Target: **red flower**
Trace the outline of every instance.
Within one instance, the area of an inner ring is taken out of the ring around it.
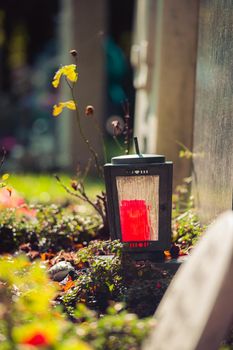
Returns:
[[[156,287],[158,289],[162,288],[161,287],[161,283],[159,282],[157,282]]]
[[[22,344],[35,346],[41,347],[39,346],[45,346],[50,345],[48,339],[45,334],[38,332],[33,334],[28,338],[22,341]]]

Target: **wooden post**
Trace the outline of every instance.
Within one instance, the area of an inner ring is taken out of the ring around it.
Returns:
[[[148,21],[144,22],[139,13],[137,30],[140,32],[140,26],[147,26],[135,37],[135,44],[132,49],[132,60],[136,68],[136,78],[135,87],[137,88],[135,133],[138,137],[140,144],[144,145],[144,151],[153,152],[164,154],[174,162],[174,185],[181,183],[182,179],[190,174],[190,161],[179,159],[180,142],[192,150],[193,115],[197,38],[198,0],[157,0],[155,1],[138,1],[138,6],[145,6],[144,10],[147,14]],[[138,49],[138,60],[135,59],[135,53]]]
[[[85,107],[88,105],[93,105],[95,109],[95,116],[98,120],[101,127],[103,123],[105,94],[105,65],[104,40],[106,25],[106,0],[100,0],[96,1],[88,0],[80,0],[78,1],[72,0],[73,6],[72,26],[73,28],[73,48],[77,50],[78,54],[78,64],[79,78],[77,86],[78,105],[82,122],[85,132],[96,151],[99,154],[102,162],[102,139],[97,130],[91,116],[85,116]],[[71,151],[74,169],[78,161],[86,165],[87,161],[90,156],[86,146],[78,135],[78,131],[76,125],[76,121],[72,119],[71,129],[72,141]]]

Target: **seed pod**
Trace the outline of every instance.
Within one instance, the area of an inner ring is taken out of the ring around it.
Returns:
[[[77,51],[73,49],[74,50],[70,50],[70,54],[74,57],[78,56],[77,55]]]
[[[94,113],[94,107],[92,105],[88,105],[87,107],[86,105],[85,111],[85,115],[88,116],[92,116]]]
[[[115,120],[113,122],[112,120],[113,131],[115,136],[117,136],[121,134],[122,133],[122,129],[120,125],[119,121]]]
[[[76,192],[78,188],[78,182],[76,180],[72,180],[71,185],[72,189],[73,188]]]

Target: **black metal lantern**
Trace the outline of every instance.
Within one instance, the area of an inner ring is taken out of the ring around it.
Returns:
[[[104,166],[104,171],[107,197],[109,226],[112,239],[120,239],[124,244],[124,251],[130,252],[134,253],[134,258],[144,259],[148,258],[156,260],[164,256],[164,250],[169,249],[171,242],[171,218],[172,196],[172,182],[173,164],[169,161],[165,161],[165,157],[161,155],[140,154],[136,143],[137,154],[116,157],[112,158],[112,162]]]

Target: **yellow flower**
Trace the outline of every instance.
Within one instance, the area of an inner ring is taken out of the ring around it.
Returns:
[[[10,175],[7,173],[2,175],[2,180],[5,181],[9,178]]]
[[[53,79],[52,84],[55,88],[57,88],[60,82],[60,79],[62,75],[66,76],[71,82],[76,82],[78,78],[78,74],[76,71],[76,65],[74,64],[70,64],[72,65],[66,65],[61,67],[56,73]]]
[[[73,100],[68,100],[70,101],[63,102],[59,102],[58,105],[54,105],[53,108],[53,116],[58,116],[62,111],[64,107],[65,107],[71,110],[75,110],[76,108],[76,106]]]

